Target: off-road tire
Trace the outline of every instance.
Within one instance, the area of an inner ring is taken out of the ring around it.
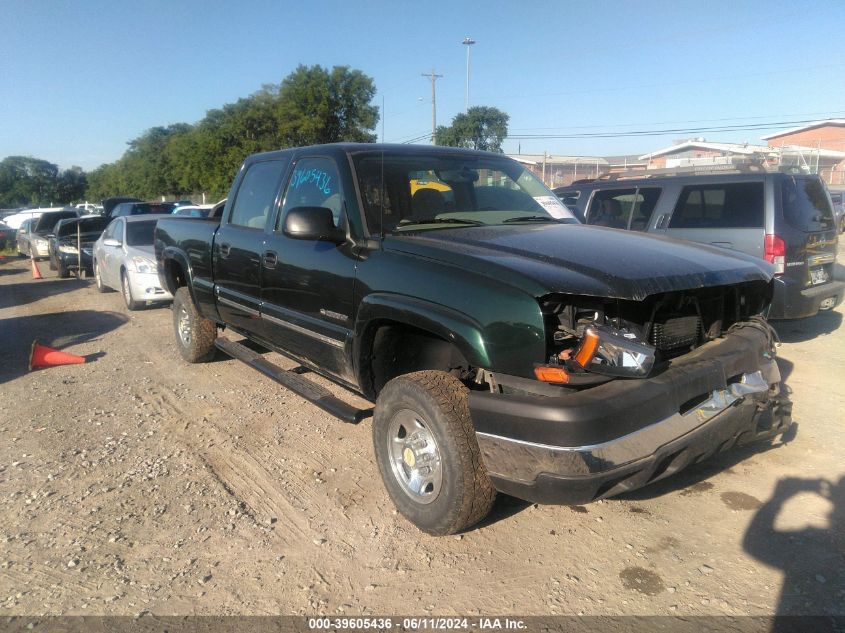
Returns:
[[[201,316],[195,306],[188,288],[184,286],[179,288],[174,295],[172,307],[174,332],[177,346],[183,359],[190,363],[200,363],[209,361],[215,356],[215,349],[214,342],[217,336],[217,330],[216,325],[213,321]],[[180,333],[180,324],[183,318],[187,318],[190,330],[187,340]]]
[[[461,532],[483,519],[489,512],[495,500],[496,494],[481,457],[468,407],[468,390],[457,378],[445,372],[426,370],[400,376],[387,383],[378,396],[374,414],[372,434],[377,463],[387,491],[398,511],[421,530],[433,535],[447,535]],[[395,415],[408,410],[419,416],[434,439],[441,458],[442,478],[439,492],[434,500],[424,504],[413,498],[402,486],[393,470],[390,444],[392,440],[391,423]]]
[[[121,293],[124,299],[125,304],[128,310],[133,311],[139,310],[145,306],[145,302],[140,302],[135,300],[132,295],[127,272],[121,271],[120,279],[121,285]]]

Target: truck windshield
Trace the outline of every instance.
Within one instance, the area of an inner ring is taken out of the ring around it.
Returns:
[[[545,185],[519,163],[504,157],[422,153],[392,156],[374,152],[364,152],[353,157],[358,182],[364,204],[367,223],[371,234],[402,232],[406,231],[521,223],[577,223],[575,217]]]

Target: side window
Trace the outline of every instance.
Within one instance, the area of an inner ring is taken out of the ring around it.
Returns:
[[[277,160],[254,163],[249,167],[240,184],[233,204],[229,219],[229,224],[252,228],[263,229],[271,212],[278,188],[285,162]]]
[[[115,239],[115,227],[120,223],[116,221],[112,221],[105,230],[103,234],[103,239]]]
[[[656,205],[661,192],[661,188],[638,188],[634,203],[630,223],[630,230],[639,231],[644,231],[646,230],[653,211]]]
[[[762,182],[748,182],[711,185],[691,185],[684,187],[672,215],[668,228],[762,228],[764,224],[764,188]]]
[[[590,204],[587,224],[614,228],[627,229],[636,197],[637,189],[616,189],[612,190],[596,191]]]
[[[305,158],[296,163],[287,186],[282,211],[277,222],[276,230],[280,230],[282,219],[289,209],[297,207],[322,207],[329,208],[332,212],[335,226],[340,226],[342,222],[343,206],[343,199],[339,181],[338,172],[334,162],[327,158]]]

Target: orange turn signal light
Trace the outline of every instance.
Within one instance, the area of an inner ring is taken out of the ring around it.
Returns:
[[[539,365],[534,368],[536,378],[540,381],[557,384],[567,384],[569,381],[569,375],[563,367],[552,365]]]
[[[593,358],[598,347],[599,341],[599,335],[597,331],[590,326],[585,330],[583,339],[580,347],[576,353],[574,359],[580,366],[586,369]]]

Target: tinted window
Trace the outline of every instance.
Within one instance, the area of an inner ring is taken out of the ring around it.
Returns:
[[[241,182],[230,214],[229,223],[235,225],[253,228],[264,228],[272,207],[274,203],[284,165],[283,161],[263,161],[251,165],[248,169]]]
[[[154,242],[154,234],[156,223],[154,220],[139,222],[128,222],[126,228],[126,243],[130,246],[135,246],[152,245]]]
[[[762,182],[706,185],[692,185],[684,187],[677,203],[669,224],[669,228],[762,228],[764,224],[764,188]]]
[[[818,231],[833,228],[833,215],[824,186],[820,180],[813,178],[793,178],[783,178],[781,186],[781,194],[784,219],[794,228],[804,231]]]
[[[286,189],[283,210],[276,228],[278,231],[281,226],[281,219],[289,209],[304,206],[329,208],[332,212],[335,226],[340,226],[343,200],[336,166],[332,160],[325,158],[307,158],[297,162],[294,168],[289,182]]]
[[[38,219],[37,223],[33,229],[34,232],[41,233],[47,233],[52,232],[59,220],[78,217],[77,212],[62,212],[56,213],[42,214]]]

